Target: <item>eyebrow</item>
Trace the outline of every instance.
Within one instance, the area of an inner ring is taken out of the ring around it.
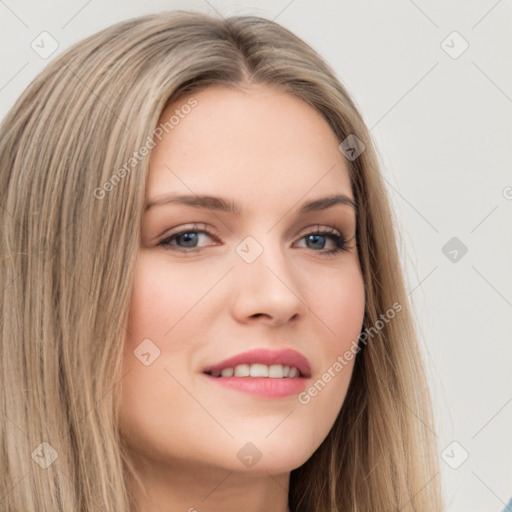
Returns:
[[[200,208],[214,210],[229,213],[235,215],[241,215],[243,210],[233,201],[219,197],[204,195],[179,195],[169,194],[150,201],[146,207],[146,211],[152,207],[170,204],[180,204],[196,208]],[[307,213],[321,211],[337,205],[345,205],[350,206],[357,213],[357,207],[356,202],[345,194],[335,194],[310,201],[303,204],[298,212],[298,216]]]

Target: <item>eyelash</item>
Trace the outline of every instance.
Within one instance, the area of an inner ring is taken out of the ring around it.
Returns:
[[[300,240],[309,236],[314,235],[329,238],[334,242],[336,246],[334,249],[317,251],[312,249],[314,253],[317,252],[326,257],[335,256],[342,252],[348,251],[349,247],[348,242],[343,235],[338,234],[339,232],[333,228],[321,228],[317,225],[317,230],[307,233],[300,238]],[[163,247],[168,250],[171,250],[183,253],[189,253],[196,252],[202,248],[182,248],[170,243],[173,240],[184,234],[197,233],[201,233],[206,234],[215,240],[219,240],[211,232],[206,229],[199,229],[194,224],[194,227],[181,230],[163,239],[158,245]]]

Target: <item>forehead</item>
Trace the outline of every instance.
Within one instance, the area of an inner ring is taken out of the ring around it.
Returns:
[[[261,85],[255,85],[242,90],[221,86],[216,86],[176,101],[167,107],[160,119],[161,126],[167,126],[151,155],[147,194],[150,199],[169,192],[207,194],[229,196],[249,207],[251,202],[265,204],[295,201],[306,195],[342,193],[352,197],[347,163],[338,148],[339,143],[333,131],[320,113],[301,99],[278,89]]]

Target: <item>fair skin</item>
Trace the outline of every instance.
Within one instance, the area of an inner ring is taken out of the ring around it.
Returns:
[[[175,203],[153,205],[145,211],[130,312],[123,371],[120,429],[148,493],[134,485],[135,500],[144,512],[288,511],[289,472],[303,464],[327,436],[344,402],[353,368],[353,359],[308,404],[300,403],[297,393],[281,397],[256,396],[220,385],[202,372],[205,367],[254,348],[290,348],[303,354],[311,365],[311,376],[302,379],[305,390],[316,382],[361,333],[365,301],[363,281],[355,242],[356,216],[352,206],[340,203],[325,209],[297,214],[304,202],[341,193],[353,200],[347,164],[338,148],[339,142],[321,114],[300,99],[268,86],[254,85],[241,90],[217,86],[192,95],[198,103],[152,150],[146,195],[148,204],[169,194],[210,195],[236,202],[243,212],[239,214]],[[145,365],[133,353],[145,338],[151,340],[145,351],[154,354],[154,345],[161,351],[151,364]],[[327,229],[347,239],[347,249],[326,256],[337,244],[330,234],[315,238],[314,231]],[[237,453],[250,442],[262,457],[249,468]],[[256,259],[249,264],[236,249],[250,235],[258,244],[241,245]],[[169,106],[160,118],[165,121],[187,101],[186,97]],[[190,235],[168,237],[183,230]]]

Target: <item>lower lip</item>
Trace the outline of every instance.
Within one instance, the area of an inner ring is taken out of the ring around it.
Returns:
[[[298,394],[304,390],[308,379],[304,378],[279,378],[257,377],[214,377],[204,374],[209,380],[222,386],[238,391],[267,398],[279,398]]]

